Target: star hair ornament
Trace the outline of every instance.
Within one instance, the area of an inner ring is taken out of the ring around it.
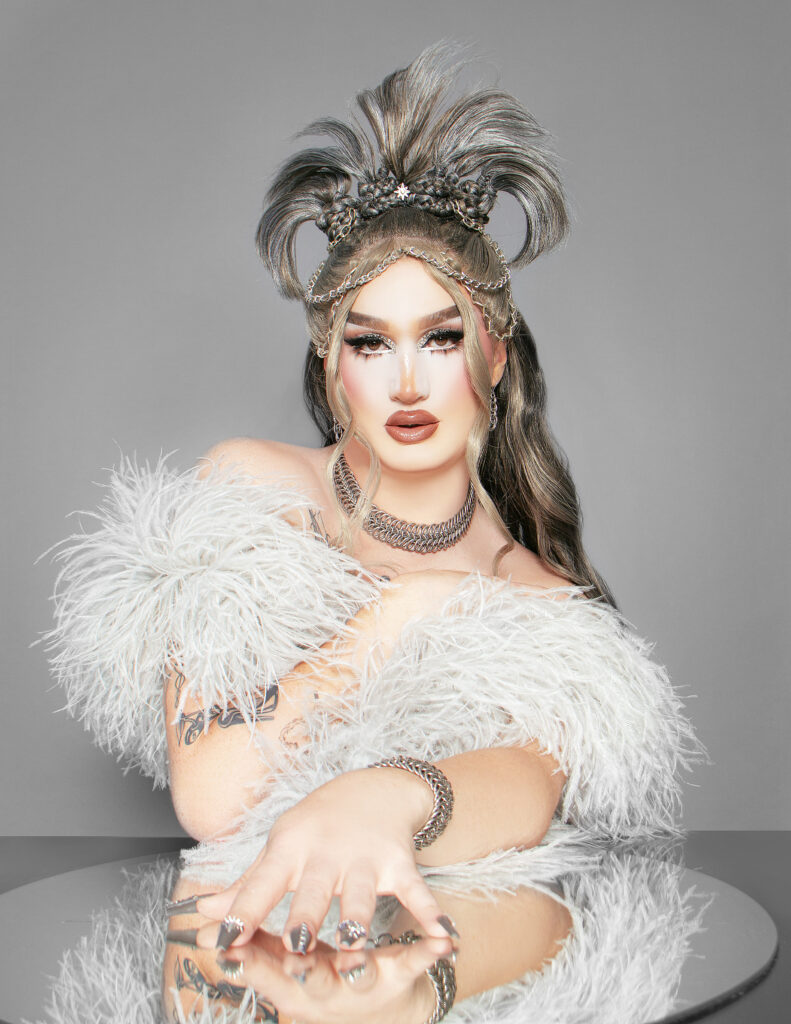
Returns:
[[[378,87],[360,92],[348,121],[322,117],[299,134],[330,137],[327,146],[303,149],[284,163],[272,182],[257,233],[258,250],[282,295],[300,299],[310,308],[328,306],[327,338],[314,344],[317,356],[326,357],[335,310],[343,296],[363,286],[404,255],[420,259],[466,288],[484,316],[487,329],[504,341],[513,336],[519,318],[511,294],[511,269],[528,263],[563,239],[569,225],[564,195],[546,133],[519,101],[500,89],[481,87],[453,96],[460,70],[467,64],[462,47],[442,42],[425,49],[410,65],[387,76]],[[484,229],[498,197],[504,193],[516,200],[525,219],[525,234],[517,254],[510,261]],[[296,238],[299,227],[312,220],[328,237],[328,254],[304,288],[297,271]],[[390,237],[394,243],[374,267],[359,272],[366,253]],[[470,273],[468,232],[480,237],[480,273]],[[495,325],[487,297],[503,290],[507,298],[499,323]]]

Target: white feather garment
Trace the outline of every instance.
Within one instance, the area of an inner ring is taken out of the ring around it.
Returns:
[[[700,930],[705,903],[693,889],[681,886],[682,870],[676,863],[613,852],[598,855],[587,870],[563,875],[559,899],[572,915],[572,930],[558,953],[538,972],[530,972],[502,986],[475,995],[457,1004],[444,1019],[450,1024],[524,1024],[636,1024],[661,1018],[673,1009],[681,973],[694,934]],[[162,979],[166,923],[163,904],[174,883],[174,865],[163,860],[133,871],[115,904],[93,916],[90,933],[62,958],[57,976],[52,979],[44,1020],[52,1024],[159,1024],[164,1018],[160,992],[167,988],[180,1004],[169,978]],[[204,999],[199,1009],[180,1013],[183,1024],[246,1024],[254,1018],[249,999],[238,1008]],[[377,908],[375,933],[388,928],[390,912],[383,904]],[[545,890],[551,876],[540,869],[532,884]],[[331,943],[334,924],[321,929],[320,937]],[[564,868],[564,856],[555,857],[555,870]],[[287,905],[279,916],[285,920]]]
[[[257,696],[333,636],[341,634],[348,620],[380,591],[370,578],[353,574],[360,564],[284,521],[285,512],[308,509],[308,501],[296,491],[253,485],[243,475],[215,470],[199,481],[196,470],[177,473],[161,460],[152,468],[126,460],[112,473],[104,502],[96,512],[83,513],[98,522],[95,532],[74,534],[51,549],[62,566],[55,587],[55,628],[45,635],[56,680],[66,689],[68,710],[82,719],[100,745],[154,778],[155,786],[167,786],[168,776],[162,682],[175,655],[188,681],[181,695],[181,704],[193,695],[205,706],[234,704],[251,724]]]
[[[190,855],[194,865],[218,861],[243,867],[257,856],[269,828],[282,811],[334,775],[399,752],[434,760],[469,750],[537,741],[556,757],[568,777],[558,817],[561,821],[602,836],[634,837],[674,829],[679,798],[679,774],[701,751],[664,669],[648,658],[650,648],[608,604],[583,598],[581,588],[561,588],[568,600],[550,600],[522,587],[474,574],[465,578],[441,610],[407,622],[386,662],[372,655],[355,684],[340,696],[325,695],[306,716],[308,742],[294,753],[260,747],[267,765],[277,764],[267,797],[251,810],[231,844],[207,844]],[[56,627],[47,635],[55,676],[66,688],[69,710],[81,716],[101,744],[166,784],[167,764],[162,696],[163,674],[176,651],[192,693],[203,703],[240,706],[251,727],[256,695],[333,636],[381,589],[355,561],[286,522],[283,514],[309,504],[297,493],[216,472],[201,482],[194,471],[178,474],[160,462],[152,469],[126,461],[113,473],[95,532],[73,535],[56,548],[63,565],[55,588]]]

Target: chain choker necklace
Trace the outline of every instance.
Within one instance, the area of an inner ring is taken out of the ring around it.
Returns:
[[[446,549],[456,544],[468,530],[476,504],[476,494],[470,481],[467,497],[462,507],[452,518],[441,523],[429,524],[411,523],[397,518],[372,505],[363,524],[365,532],[393,547],[420,553],[430,553]],[[337,497],[346,515],[352,516],[361,498],[361,489],[342,452],[333,469],[333,481]]]

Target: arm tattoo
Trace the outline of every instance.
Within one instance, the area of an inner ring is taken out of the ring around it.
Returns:
[[[185,956],[183,965],[177,956],[175,966],[175,982],[177,990],[187,989],[203,995],[210,1000],[227,999],[235,1005],[240,1004],[248,990],[246,986],[235,985],[221,979],[216,985],[210,982],[194,961]],[[278,1011],[271,1002],[254,993],[255,1020],[277,1024],[279,1018]]]
[[[217,703],[206,709],[200,709],[190,713],[181,713],[178,717],[176,728],[178,744],[190,745],[200,738],[212,723],[216,722],[219,728],[225,729],[245,722],[244,716],[238,708],[232,707],[224,708]],[[265,694],[256,698],[254,711],[252,717],[255,722],[273,720],[278,702],[278,684],[267,685]]]
[[[308,736],[303,717],[297,717],[290,720],[280,731],[279,738],[283,746],[292,749],[296,749],[307,741]],[[319,695],[317,691],[314,691],[313,696],[314,703],[319,702]]]
[[[177,704],[180,697],[181,691],[186,680],[185,676],[180,670],[176,670],[176,676],[174,683],[176,702]]]

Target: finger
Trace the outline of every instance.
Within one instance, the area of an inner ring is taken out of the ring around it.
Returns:
[[[373,950],[362,949],[348,951],[344,950],[335,952],[331,962],[335,974],[345,987],[352,987],[356,994],[367,992],[378,984],[379,977],[379,971],[376,958]]]
[[[452,919],[443,912],[430,889],[419,873],[417,871],[406,874],[395,889],[394,893],[404,908],[413,915],[425,931],[426,935],[438,938],[450,938],[455,941],[459,939],[459,933]]]
[[[219,892],[205,894],[196,896],[197,911],[210,919],[220,921],[228,914],[233,903],[240,890],[255,876],[267,855],[269,845],[265,845],[262,851],[251,865],[241,874],[237,880]]]
[[[238,890],[221,923],[215,944],[218,949],[226,950],[231,946],[242,946],[249,942],[258,928],[289,889],[292,867],[272,856],[263,858]]]
[[[195,902],[196,912],[212,920],[221,921],[229,911],[242,885],[241,879],[223,891],[203,897],[198,896]]]
[[[320,927],[328,911],[337,883],[337,870],[318,861],[309,861],[295,889],[283,935],[283,942],[288,950],[301,954],[308,952],[313,946]]]
[[[371,865],[360,863],[352,867],[345,876],[340,899],[340,920],[335,936],[336,945],[340,948],[357,949],[364,947],[376,908],[376,875]]]

